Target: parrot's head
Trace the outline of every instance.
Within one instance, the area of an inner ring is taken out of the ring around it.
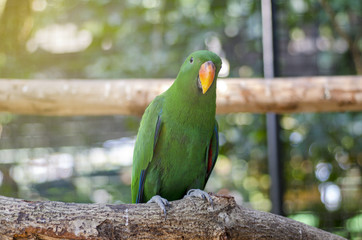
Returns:
[[[214,93],[216,92],[216,82],[217,76],[221,68],[221,60],[219,56],[212,52],[205,50],[201,50],[191,53],[186,59],[182,66],[175,82],[189,93],[195,92],[198,95],[208,95],[208,94],[212,88]]]

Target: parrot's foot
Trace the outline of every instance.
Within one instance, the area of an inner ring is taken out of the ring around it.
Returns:
[[[206,192],[199,189],[190,189],[184,197],[184,198],[189,197],[198,197],[208,201],[211,205],[213,208],[213,201],[209,194]]]
[[[169,206],[169,203],[167,199],[160,197],[162,196],[156,195],[152,197],[147,203],[157,203],[159,207],[160,207],[163,212],[165,216],[165,219],[167,215],[166,206]]]

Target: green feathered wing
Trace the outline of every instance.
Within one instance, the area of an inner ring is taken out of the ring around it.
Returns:
[[[131,187],[132,195],[132,203],[144,202],[143,197],[143,192],[144,182],[146,175],[146,171],[149,165],[153,158],[155,146],[156,146],[161,126],[161,114],[162,110],[163,96],[161,95],[154,99],[148,107],[145,112],[142,118],[140,125],[140,129],[137,136],[134,152],[133,161],[132,183]]]

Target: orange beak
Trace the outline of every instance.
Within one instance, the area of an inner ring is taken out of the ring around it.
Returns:
[[[200,81],[203,94],[205,94],[208,90],[212,84],[214,80],[216,67],[215,66],[212,61],[207,61],[201,65],[199,72],[199,79]]]

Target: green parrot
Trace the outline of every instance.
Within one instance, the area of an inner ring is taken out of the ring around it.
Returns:
[[[190,54],[181,67],[176,79],[169,89],[154,99],[147,108],[142,118],[134,149],[132,179],[132,203],[156,202],[166,214],[165,206],[169,205],[168,201],[180,199],[184,196],[196,196],[207,200],[212,203],[210,196],[203,190],[218,157],[218,125],[215,119],[216,101],[216,79],[221,67],[221,58],[211,51],[201,50]]]

